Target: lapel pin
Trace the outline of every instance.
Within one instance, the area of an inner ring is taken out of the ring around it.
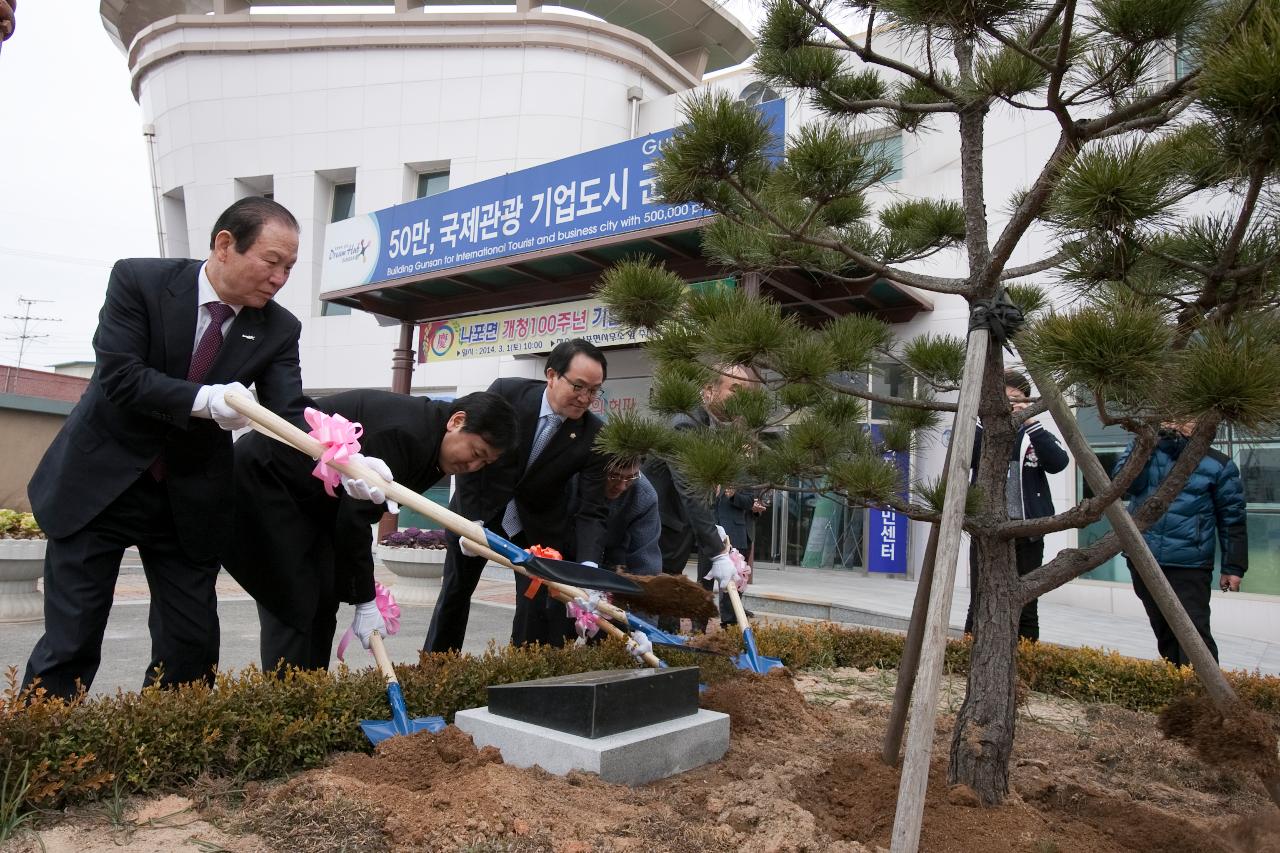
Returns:
[[[571,440],[572,439],[576,439],[576,433],[571,432],[569,436]]]
[[[241,337],[245,339],[250,341],[255,340],[255,336],[242,333]]]

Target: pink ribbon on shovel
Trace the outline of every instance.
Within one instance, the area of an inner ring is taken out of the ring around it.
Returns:
[[[598,593],[592,593],[590,599],[576,599],[567,603],[566,607],[568,614],[574,621],[575,630],[579,636],[584,638],[593,637],[598,633],[599,627],[596,612],[600,599]]]
[[[396,634],[400,626],[400,609],[390,589],[380,583],[375,582],[375,603],[384,620],[387,637]],[[337,654],[339,661],[345,662],[344,657],[346,648],[355,636],[352,628],[348,628],[338,643]]]
[[[304,416],[311,429],[310,436],[325,446],[324,452],[313,470],[312,474],[324,483],[326,493],[331,497],[335,496],[334,488],[341,483],[341,473],[326,463],[333,462],[345,462],[360,450],[359,438],[363,432],[361,424],[351,422],[339,414],[331,415],[309,407],[304,410]]]

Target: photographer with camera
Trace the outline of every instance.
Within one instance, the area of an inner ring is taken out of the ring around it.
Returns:
[[[1246,505],[1240,473],[1234,462],[1223,453],[1210,448],[1164,516],[1143,533],[1144,539],[1187,613],[1216,660],[1219,652],[1210,630],[1210,600],[1216,545],[1222,550],[1220,586],[1223,592],[1238,591],[1248,560]],[[1169,473],[1186,446],[1195,422],[1163,423],[1153,455],[1128,490],[1131,514],[1152,494]],[[1180,666],[1191,662],[1130,561],[1133,588],[1145,607],[1162,657]],[[1132,449],[1132,443],[1117,462],[1112,476],[1121,469]]]

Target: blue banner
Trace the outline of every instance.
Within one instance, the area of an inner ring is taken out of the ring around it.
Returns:
[[[868,507],[867,542],[867,571],[878,573],[907,573],[908,567],[909,521],[908,517],[891,509],[878,507]],[[901,474],[901,497],[906,498],[909,493],[909,455],[886,451],[882,457],[896,466]],[[875,442],[881,441],[880,427],[874,424],[869,427]]]
[[[515,256],[619,234],[702,218],[713,214],[698,204],[669,205],[656,202],[654,166],[662,143],[675,132],[666,130],[331,224],[327,226],[321,288],[326,292],[409,277],[417,277],[484,261]],[[784,101],[779,99],[759,106],[774,129],[780,156],[785,122]]]

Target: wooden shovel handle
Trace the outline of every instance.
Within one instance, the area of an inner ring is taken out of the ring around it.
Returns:
[[[386,679],[388,685],[398,683],[398,679],[388,655],[379,632],[375,630],[370,636],[370,647],[380,670]]]
[[[333,468],[383,490],[387,497],[414,510],[469,541],[471,550],[491,561],[529,577],[528,572],[488,547],[483,526],[443,507],[394,481],[387,481],[367,467],[357,463],[332,461],[328,463]],[[224,396],[227,404],[255,423],[255,428],[279,439],[318,461],[324,453],[325,446],[291,423],[245,395],[230,391]],[[587,598],[587,593],[576,587],[543,579],[553,597],[566,603],[577,598]],[[626,613],[605,601],[598,608],[608,617],[626,621]],[[646,663],[655,668],[661,665],[657,657],[649,652],[643,657]],[[395,679],[389,660],[384,668],[380,659],[380,666],[389,679]],[[616,629],[605,620],[598,620],[612,634]],[[377,658],[380,642],[373,651]],[[619,631],[613,636],[626,636]]]

